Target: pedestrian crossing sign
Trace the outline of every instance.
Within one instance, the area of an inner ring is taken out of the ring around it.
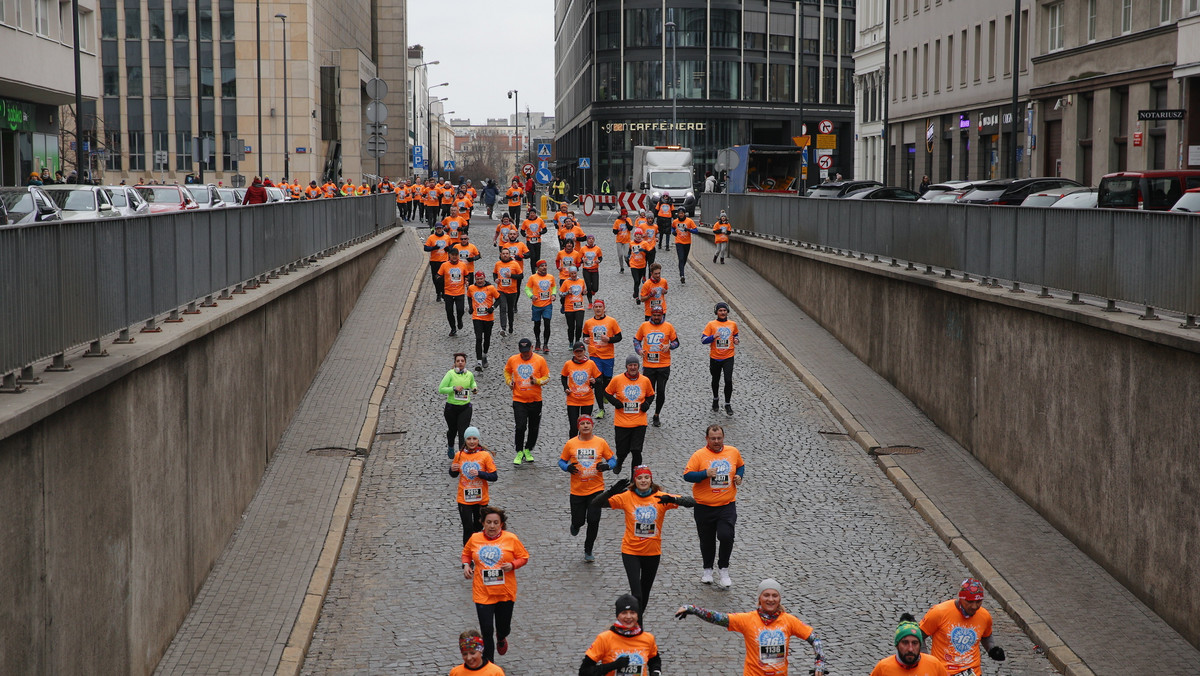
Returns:
[[[580,157],[578,163],[578,169],[590,169],[590,158],[584,157]]]

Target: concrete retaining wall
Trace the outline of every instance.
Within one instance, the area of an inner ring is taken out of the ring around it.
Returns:
[[[274,449],[344,321],[393,238],[384,236],[344,251],[187,322],[177,336],[161,339],[145,335],[132,346],[113,346],[111,359],[80,362],[80,382],[6,420],[0,431],[0,595],[0,674],[150,673],[165,650],[255,492]],[[7,397],[39,397],[36,391]]]
[[[894,385],[1044,517],[1116,577],[1191,642],[1200,647],[1200,505],[1196,483],[1200,474],[1200,413],[1200,337],[1167,321],[1139,321],[1130,314],[1111,314],[1023,294],[1017,294],[735,235],[730,251],[771,282],[868,365]]]

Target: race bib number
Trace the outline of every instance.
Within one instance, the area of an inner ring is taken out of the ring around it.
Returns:
[[[715,490],[728,488],[730,485],[730,475],[726,473],[718,473],[710,478],[710,487]]]
[[[634,523],[634,534],[636,537],[647,538],[652,538],[656,536],[657,522],[652,522],[648,523]]]
[[[470,394],[469,391],[464,388],[463,390],[454,394],[454,399],[460,401],[469,401]]]
[[[485,306],[481,304],[476,304],[476,314],[482,316],[489,314],[486,310]]]
[[[513,281],[510,277],[502,276],[500,279],[500,286],[504,288],[512,287]]]
[[[627,414],[636,414],[640,413],[640,406],[639,402],[635,401],[627,401],[623,403],[623,412]]]
[[[464,491],[464,501],[467,503],[474,503],[482,501],[482,488],[466,488]]]
[[[505,582],[505,572],[499,568],[493,569],[488,568],[481,571],[482,580],[485,586],[490,586],[503,585]]]
[[[663,304],[661,299],[652,299],[650,302],[651,309],[661,309]]]
[[[759,661],[765,665],[777,665],[783,663],[786,655],[784,645],[759,645]]]
[[[571,306],[573,311],[578,311],[583,310],[583,300],[573,300]]]
[[[647,362],[652,363],[660,363],[660,354],[657,352],[646,352],[646,358]]]
[[[731,343],[731,339],[727,338],[719,338],[714,341],[714,343],[718,349],[728,349]]]
[[[527,240],[528,243],[535,244],[540,242],[540,237],[528,237]]]
[[[539,300],[548,300],[550,296],[549,292],[547,291],[540,291],[538,295]]]

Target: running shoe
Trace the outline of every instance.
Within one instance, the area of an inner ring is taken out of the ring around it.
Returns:
[[[682,276],[681,276],[680,280],[681,284],[686,284],[686,278]]]
[[[584,562],[591,563],[595,562],[595,556],[590,552],[585,552],[584,558]]]
[[[729,415],[733,415],[733,410],[730,404],[726,403],[724,408],[725,412]]]
[[[707,584],[711,585],[713,582],[713,572],[711,568],[703,569],[702,575],[700,580],[702,584]]]
[[[484,369],[488,368],[488,360],[486,356],[482,359],[482,368]]]
[[[506,638],[504,639],[500,639],[496,644],[496,652],[500,655],[505,655],[508,650],[508,644]]]
[[[722,257],[720,260],[720,264],[725,264],[725,258]]]
[[[717,263],[717,259],[718,257],[715,253],[712,260],[713,263]]]
[[[457,334],[457,330],[452,328],[449,334],[449,337],[455,337]]]
[[[455,454],[455,450],[453,446],[451,445],[447,447],[447,456],[449,459],[453,459]]]
[[[604,409],[600,409],[596,412],[595,417],[597,419],[601,419],[605,418],[605,411]]]
[[[660,420],[658,415],[653,415],[652,420],[652,425],[657,428],[661,426]]]
[[[570,529],[570,534],[573,538],[579,534],[580,528],[579,526],[571,526]]]
[[[516,451],[513,461],[513,464],[518,466],[522,464],[523,455],[523,451]]]
[[[712,400],[712,405],[711,409],[713,413],[719,412],[719,404],[717,399]]]
[[[499,332],[499,336],[504,338],[507,334],[506,330],[502,327]]]
[[[481,370],[483,367],[482,361],[478,359],[475,365],[476,370]]]
[[[728,569],[722,567],[719,571],[719,576],[718,585],[722,588],[726,589],[730,588],[732,584],[731,580],[729,576]]]
[[[534,462],[535,460],[532,454],[531,449],[524,449],[523,453],[524,455],[524,460],[528,462]]]

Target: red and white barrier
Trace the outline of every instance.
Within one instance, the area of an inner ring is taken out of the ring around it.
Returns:
[[[615,195],[584,195],[581,199],[582,210],[585,216],[591,216],[597,207],[601,205],[612,205],[620,209],[625,209],[631,212],[646,208],[647,198],[645,194],[633,192],[621,192]]]

